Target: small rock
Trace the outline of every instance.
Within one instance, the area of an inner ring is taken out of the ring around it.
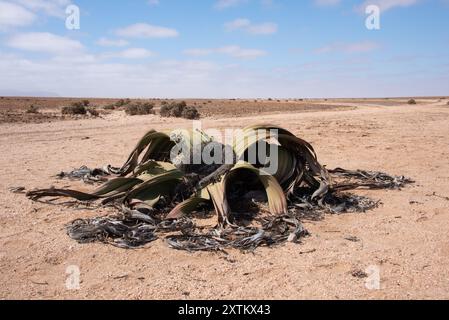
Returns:
[[[355,242],[360,242],[360,239],[357,237],[353,236],[350,236],[343,238],[348,241]]]
[[[369,275],[365,272],[361,270],[357,270],[359,269],[351,271],[351,275],[354,277],[359,278],[361,279],[369,277],[367,276]]]

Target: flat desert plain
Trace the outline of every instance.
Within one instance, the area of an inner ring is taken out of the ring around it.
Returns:
[[[31,202],[22,194],[12,193],[9,188],[24,187],[28,190],[50,186],[84,188],[79,182],[55,180],[55,174],[85,165],[95,167],[110,163],[120,166],[141,136],[150,129],[165,130],[191,127],[191,121],[176,119],[164,119],[156,115],[128,117],[118,110],[94,119],[58,119],[55,110],[60,101],[37,100],[46,116],[38,119],[19,112],[26,102],[9,98],[1,101],[0,146],[0,299],[292,299],[448,299],[449,295],[449,109],[446,99],[417,99],[418,105],[408,105],[406,99],[337,100],[304,102],[252,101],[223,101],[199,102],[205,115],[202,121],[203,128],[235,128],[260,123],[270,123],[284,127],[313,144],[321,162],[329,168],[338,167],[381,171],[411,177],[416,183],[401,190],[359,191],[355,192],[380,200],[382,205],[367,213],[330,215],[319,221],[303,221],[311,235],[303,239],[301,244],[290,243],[272,248],[260,248],[251,254],[229,249],[228,254],[203,252],[191,253],[170,249],[163,240],[158,240],[143,249],[125,250],[102,244],[78,244],[66,235],[65,225],[75,219],[108,214],[107,209],[95,210],[78,209]],[[67,267],[75,265],[80,269],[80,290],[67,290]],[[371,270],[379,270],[380,288],[372,287],[363,273]]]

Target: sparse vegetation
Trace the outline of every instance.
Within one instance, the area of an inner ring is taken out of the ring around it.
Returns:
[[[75,102],[70,105],[71,106],[66,106],[62,108],[62,114],[65,115],[85,115],[87,114],[87,110],[86,107],[83,102]]]
[[[108,110],[115,110],[116,108],[117,107],[113,104],[109,104],[105,106],[104,105],[103,109]]]
[[[184,118],[189,119],[191,120],[200,118],[200,114],[196,107],[191,106],[187,106],[186,102],[184,101],[180,101],[182,102],[176,102],[169,104],[163,105],[161,108],[160,115],[163,117],[169,117]]]
[[[161,116],[166,117],[181,117],[182,115],[183,110],[187,107],[187,105],[185,101],[180,101],[182,102],[175,102],[165,106],[161,108]]]
[[[39,107],[38,107],[34,105],[31,105],[27,108],[26,113],[31,114],[38,114],[39,112]]]
[[[94,107],[91,107],[87,108],[87,113],[93,117],[99,117],[100,115],[99,111]]]
[[[416,105],[417,103],[415,99],[410,99],[408,102],[409,105]]]
[[[119,108],[127,105],[131,104],[131,100],[128,98],[126,99],[122,99],[118,100],[115,104],[115,106]]]
[[[130,115],[131,116],[140,115],[144,115],[155,114],[154,109],[154,105],[151,103],[147,102],[143,103],[139,102],[138,103],[130,104],[127,105],[125,110],[126,114]]]
[[[194,107],[191,107],[187,106],[182,112],[182,118],[188,119],[191,120],[199,119],[200,117],[199,111]]]

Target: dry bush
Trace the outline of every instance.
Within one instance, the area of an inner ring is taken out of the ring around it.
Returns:
[[[65,115],[85,115],[87,114],[87,110],[86,107],[83,102],[75,102],[70,105],[71,106],[66,106],[62,108],[62,114]]]
[[[408,102],[409,105],[416,105],[417,103],[415,99],[410,99]]]
[[[31,105],[27,108],[26,113],[31,114],[38,114],[39,112],[39,107],[38,107],[34,105]]]
[[[174,102],[170,104],[162,105],[160,113],[162,117],[181,117],[182,115],[183,110],[187,107],[187,105],[185,101],[181,101],[183,102]]]
[[[113,104],[110,104],[106,105],[102,108],[105,110],[115,110],[116,108],[117,107]]]
[[[163,117],[170,117],[183,118],[191,120],[200,118],[200,114],[196,107],[191,106],[187,106],[186,102],[184,101],[180,101],[182,102],[176,102],[169,104],[164,105],[161,107],[160,114]]]
[[[195,120],[200,118],[200,115],[198,111],[195,107],[187,107],[183,110],[182,114],[182,118],[183,118],[191,120]]]
[[[140,103],[131,104],[127,105],[125,110],[126,114],[130,115],[131,116],[140,115],[144,115],[155,114],[154,110],[154,106],[153,104],[148,102],[144,103]]]
[[[89,114],[90,115],[93,117],[99,117],[100,115],[99,111],[95,108],[93,107],[91,107],[87,109],[87,111]]]
[[[122,99],[118,100],[115,104],[115,106],[119,108],[127,105],[131,104],[131,100],[128,98],[126,99]]]

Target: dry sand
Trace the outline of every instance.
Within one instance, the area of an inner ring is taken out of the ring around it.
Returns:
[[[7,188],[22,186],[30,189],[52,185],[79,187],[77,183],[55,180],[52,176],[62,170],[67,170],[84,164],[93,167],[107,163],[121,164],[138,139],[151,127],[157,130],[191,126],[187,120],[164,120],[154,116],[128,118],[115,114],[102,119],[31,124],[5,123],[0,125],[0,269],[0,299],[39,299],[123,299],[366,299],[377,298],[384,299],[449,298],[449,200],[441,197],[449,197],[449,109],[445,101],[429,100],[416,106],[377,104],[373,102],[354,103],[355,109],[289,113],[233,118],[203,119],[203,127],[224,128],[266,122],[283,126],[312,143],[316,149],[321,162],[331,168],[337,166],[352,169],[368,169],[409,176],[417,183],[400,191],[357,191],[383,202],[378,209],[362,214],[329,215],[322,221],[306,221],[305,225],[312,234],[300,244],[288,244],[274,248],[260,248],[253,255],[231,250],[228,255],[211,253],[189,253],[172,250],[161,239],[140,250],[124,250],[101,244],[78,245],[65,234],[64,225],[79,217],[98,216],[98,211],[79,210],[31,202],[23,195],[10,193]],[[365,287],[365,279],[352,276],[353,271],[365,271],[370,265],[380,268],[381,290],[370,290]],[[79,265],[81,282],[79,290],[66,290],[66,268],[71,265]],[[347,237],[357,237],[360,241],[348,241]]]

